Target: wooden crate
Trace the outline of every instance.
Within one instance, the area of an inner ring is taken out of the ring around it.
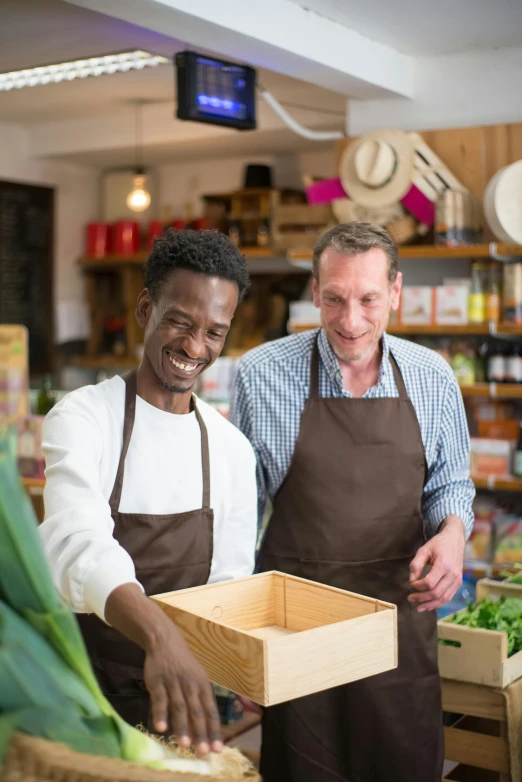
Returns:
[[[505,687],[522,676],[522,650],[508,658],[507,639],[506,633],[460,626],[440,620],[438,624],[438,636],[440,640],[451,641],[460,646],[448,646],[439,644],[438,651],[439,669],[442,678],[499,688]]]
[[[393,605],[276,572],[270,572],[232,581],[158,595],[153,598],[181,630],[190,648],[206,670],[211,681],[264,706],[276,704],[393,669],[397,666],[397,612]]]
[[[271,222],[271,236],[272,244],[275,250],[302,249],[309,249],[313,248],[321,234],[327,229],[337,223],[330,205],[280,205],[273,208]]]
[[[507,719],[506,700],[501,692],[485,687],[442,679],[443,708],[445,712],[462,715],[455,723],[445,728],[445,759],[461,764],[449,774],[443,782],[457,781],[462,782],[511,782],[509,748],[507,736]]]
[[[508,597],[522,598],[522,584],[506,583],[502,581],[498,581],[487,578],[477,581],[476,596],[477,602],[486,597],[489,597],[494,600],[503,596]]]

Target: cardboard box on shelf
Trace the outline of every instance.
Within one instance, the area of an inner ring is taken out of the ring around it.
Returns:
[[[400,322],[404,325],[429,325],[433,323],[434,315],[434,288],[431,286],[421,286],[417,287],[409,286],[404,286],[402,290],[400,310]]]
[[[479,477],[487,477],[491,476],[500,477],[511,477],[512,456],[514,445],[514,441],[479,438],[471,438],[470,469],[472,475]]]
[[[436,287],[435,296],[435,323],[438,325],[464,325],[468,323],[468,302],[469,288],[463,285],[453,286],[444,285]]]

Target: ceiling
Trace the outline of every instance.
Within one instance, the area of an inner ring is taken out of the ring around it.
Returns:
[[[185,47],[183,43],[116,19],[57,0],[0,0],[0,72],[15,70],[102,54],[139,49],[170,58]],[[159,103],[175,102],[174,69],[169,64],[154,68],[8,92],[0,92],[0,121],[31,125],[43,122],[107,115],[128,109],[129,101],[144,100]],[[342,127],[345,108],[344,96],[271,71],[259,70],[261,83],[281,101],[326,110],[325,121],[331,116],[335,128]]]
[[[467,51],[522,45],[522,0],[439,0],[433,3],[426,0],[337,0],[291,0],[302,7],[343,25],[374,41],[387,45],[405,54],[416,56],[429,56]]]

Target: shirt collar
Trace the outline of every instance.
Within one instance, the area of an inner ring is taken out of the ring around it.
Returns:
[[[328,375],[333,381],[338,381],[342,386],[342,377],[339,363],[326,336],[325,330],[321,328],[319,332],[318,345],[319,353],[325,369]],[[389,338],[385,331],[382,338],[383,353],[377,386],[384,382],[388,377],[391,371]]]

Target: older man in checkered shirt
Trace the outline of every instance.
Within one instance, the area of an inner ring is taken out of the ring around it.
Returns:
[[[472,528],[474,487],[469,477],[469,437],[461,394],[450,368],[443,359],[431,350],[385,334],[390,311],[398,309],[402,281],[395,244],[384,229],[364,222],[337,226],[323,235],[314,250],[313,302],[320,308],[322,328],[269,343],[248,353],[240,362],[230,418],[250,440],[257,455],[260,513],[269,495],[274,507],[260,550],[259,570],[278,570],[397,604],[399,620],[399,664],[397,670],[268,709],[264,711],[261,773],[265,782],[440,782],[443,757],[441,696],[437,665],[436,609],[452,598],[461,582],[465,541]]]

